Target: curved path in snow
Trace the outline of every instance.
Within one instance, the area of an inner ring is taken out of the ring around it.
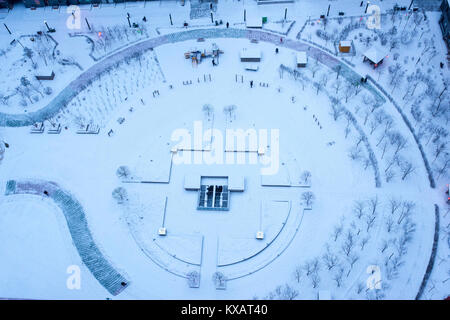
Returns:
[[[48,105],[37,111],[24,114],[12,114],[0,113],[0,126],[17,127],[32,125],[37,122],[41,122],[56,115],[61,109],[68,105],[71,100],[98,77],[107,69],[119,64],[126,58],[145,51],[162,45],[201,38],[240,38],[253,39],[274,44],[281,47],[285,47],[297,51],[308,51],[310,55],[314,56],[322,63],[333,70],[340,67],[340,74],[348,80],[352,82],[359,82],[361,77],[357,72],[331,54],[323,50],[308,43],[283,37],[272,33],[260,30],[235,29],[231,28],[227,29],[211,28],[207,29],[197,29],[173,33],[142,41],[110,55],[91,67],[80,75],[59,93]],[[414,132],[402,113],[401,115],[414,138],[423,159],[430,183],[431,188],[435,187],[433,176],[425,154],[421,145],[418,141]],[[373,93],[376,98],[386,102],[386,99],[375,87],[368,83],[362,83],[363,87]]]
[[[6,195],[21,194],[28,194],[44,196],[44,191],[48,191],[48,197],[52,199],[60,208],[64,215],[73,241],[83,262],[100,283],[110,294],[114,295],[118,294],[130,284],[127,279],[116,270],[104,256],[96,245],[89,229],[83,208],[77,200],[70,194],[59,187],[56,183],[47,181],[37,180],[23,180],[21,181],[9,180],[6,186]]]
[[[279,35],[259,30],[208,28],[210,29],[195,29],[164,35],[134,44],[120,51],[113,53],[97,63],[81,74],[59,93],[48,105],[37,111],[26,114],[12,114],[0,113],[0,126],[16,127],[27,126],[43,121],[54,116],[72,100],[76,95],[90,84],[106,70],[119,64],[126,58],[162,45],[201,38],[223,38],[252,39],[270,43],[297,51],[307,51],[325,65],[334,70],[340,66],[340,74],[352,82],[360,81],[361,76],[346,64],[331,54],[310,44],[297,40],[282,38],[282,43]],[[124,288],[120,282],[127,282],[107,261],[96,246],[89,231],[82,207],[71,195],[61,190],[56,184],[49,182],[32,182],[28,181],[22,182],[8,181],[7,194],[21,193],[42,194],[42,185],[51,192],[50,196],[63,210],[73,239],[83,261],[102,285],[112,294],[116,295]],[[415,140],[424,161],[431,187],[434,187],[434,180],[426,156],[421,147],[420,143],[416,138]],[[364,88],[370,91],[378,99],[386,101],[385,94],[382,89],[383,96],[371,83],[363,83]],[[403,114],[400,114],[414,137],[415,133],[408,124]]]
[[[425,274],[418,292],[416,296],[415,300],[417,300],[421,299],[424,290],[430,277],[434,267],[437,250],[439,239],[440,220],[439,211],[439,207],[436,203],[435,206],[435,230],[434,234],[432,251],[429,260]]]
[[[120,63],[126,58],[162,45],[201,38],[241,38],[254,39],[270,43],[298,51],[309,51],[311,55],[315,56],[324,64],[334,70],[337,66],[341,66],[341,75],[352,81],[360,81],[360,75],[332,55],[324,51],[309,44],[299,41],[285,38],[281,44],[279,36],[268,32],[256,30],[234,29],[212,29],[198,29],[169,34],[146,40],[140,42],[108,56],[88,69],[67,85],[48,105],[37,111],[24,114],[14,114],[0,113],[0,126],[17,127],[32,125],[37,122],[41,122],[56,115],[61,109],[68,105],[71,100],[98,77],[106,70]],[[386,100],[371,85],[363,84],[368,90],[372,92],[381,99]]]

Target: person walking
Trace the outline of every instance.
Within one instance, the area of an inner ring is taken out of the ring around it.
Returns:
[[[253,80],[251,80],[250,82],[250,86],[252,89],[253,85]]]

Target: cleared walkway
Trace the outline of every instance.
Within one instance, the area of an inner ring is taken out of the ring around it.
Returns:
[[[29,194],[42,196],[51,198],[60,208],[64,215],[73,241],[83,262],[100,283],[110,294],[114,295],[118,294],[129,285],[128,280],[116,270],[100,251],[93,239],[82,207],[78,201],[70,194],[59,187],[56,183],[42,180],[23,180],[19,181],[11,180],[7,182],[6,191],[5,195],[22,194]]]

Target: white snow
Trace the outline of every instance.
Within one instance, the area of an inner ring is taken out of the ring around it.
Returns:
[[[15,38],[34,51],[33,63],[5,30],[0,33],[0,70],[4,75],[0,81],[0,141],[9,143],[0,145],[0,273],[0,297],[48,299],[215,299],[290,298],[278,295],[277,286],[288,284],[296,299],[414,299],[418,293],[431,255],[435,230],[435,204],[440,208],[439,244],[433,269],[421,299],[442,299],[448,294],[449,218],[446,192],[449,179],[448,160],[448,68],[438,66],[447,53],[439,29],[437,12],[427,12],[426,22],[420,16],[392,15],[387,11],[395,4],[409,6],[410,0],[373,1],[382,9],[381,29],[367,29],[364,8],[349,0],[332,3],[327,25],[318,19],[329,2],[322,0],[304,0],[287,4],[259,5],[255,2],[220,1],[213,18],[224,23],[215,27],[209,14],[190,20],[190,6],[172,2],[138,2],[93,8],[81,6],[82,29],[70,29],[71,13],[40,8],[33,11],[18,6],[0,19],[13,30]],[[8,194],[7,180],[36,179],[57,183],[77,199],[85,212],[88,227],[103,256],[131,283],[119,294],[112,297],[81,260],[59,206],[43,194],[26,195]],[[230,189],[228,211],[197,210],[198,190],[205,180],[220,185],[216,177],[222,177]],[[212,49],[214,43],[222,51],[214,67],[207,56],[196,66],[183,55],[194,48]],[[75,265],[81,269],[81,290],[67,288],[68,267]],[[226,130],[242,130],[245,140],[255,135],[257,143],[234,144],[226,139]],[[49,55],[55,43],[45,37],[38,39],[34,33],[44,30],[43,16],[56,31],[50,34],[57,43],[55,57]],[[374,266],[381,271],[382,289],[368,290],[365,284]],[[31,126],[15,127],[14,116],[22,122],[43,122],[43,133],[30,133]],[[353,43],[356,53],[340,57],[337,52],[338,41]],[[226,290],[217,290],[211,278],[216,271],[227,277]],[[189,288],[186,277],[192,271],[200,272],[200,288]],[[39,83],[33,77],[50,69],[55,70],[55,80]],[[376,70],[363,62],[362,54],[374,61],[389,56]],[[256,71],[246,70],[241,58],[259,60]],[[118,204],[112,193],[118,186],[125,190],[125,202]],[[99,134],[76,134],[80,127],[99,127]],[[131,171],[129,177],[116,177],[117,167],[126,166]],[[141,28],[128,28],[126,11]],[[58,112],[45,115],[46,105],[62,107]],[[307,206],[304,194],[312,191],[313,203]],[[49,129],[61,124],[61,133],[47,134]],[[336,256],[336,264],[330,268],[325,257]],[[372,78],[364,85],[356,85],[368,74]],[[392,212],[392,200],[400,201],[400,207]],[[312,173],[308,181],[303,181],[305,171]],[[296,68],[298,62],[307,63],[307,68]],[[320,268],[311,272],[316,258]],[[406,215],[409,200],[415,204]],[[362,205],[362,216],[357,215],[358,204]],[[83,18],[87,18],[93,30],[89,30]],[[247,11],[247,24],[243,20],[243,10]],[[345,11],[345,16],[338,19],[338,11]],[[165,228],[166,235],[158,235],[160,228]],[[404,176],[409,164],[414,169]],[[73,95],[67,104],[59,102]],[[432,189],[430,172],[436,187]]]

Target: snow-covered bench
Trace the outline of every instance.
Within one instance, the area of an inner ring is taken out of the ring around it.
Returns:
[[[30,131],[30,133],[37,133],[39,134],[44,132],[45,127],[43,123],[37,123],[33,125]]]
[[[78,134],[98,134],[100,130],[99,126],[95,125],[88,124],[85,128],[83,128],[81,129],[76,132]]]
[[[58,125],[54,125],[50,128],[48,129],[47,133],[50,134],[60,134],[61,130],[61,126],[59,123]]]

